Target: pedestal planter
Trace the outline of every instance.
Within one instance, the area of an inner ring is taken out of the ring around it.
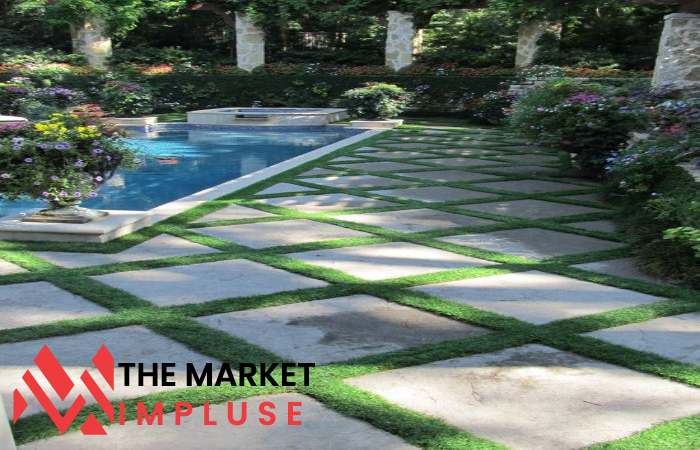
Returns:
[[[84,224],[108,216],[107,212],[80,207],[78,202],[71,205],[67,205],[45,209],[24,217],[21,221],[26,222],[53,223],[63,223]]]
[[[377,129],[392,129],[402,125],[404,120],[400,119],[388,119],[386,120],[355,120],[350,122],[352,128]]]

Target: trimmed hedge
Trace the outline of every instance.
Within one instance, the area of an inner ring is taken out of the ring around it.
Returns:
[[[147,84],[153,89],[158,102],[155,106],[157,112],[182,111],[203,108],[231,106],[250,106],[256,101],[265,106],[283,106],[314,107],[327,106],[345,91],[369,82],[385,82],[395,84],[416,94],[416,99],[410,110],[415,113],[445,113],[460,112],[464,103],[474,96],[479,96],[498,88],[500,84],[510,79],[503,77],[421,76],[391,75],[349,76],[315,75],[211,75],[189,74],[165,74],[167,75],[130,77],[132,80]],[[89,93],[98,93],[104,81],[100,76],[82,76],[69,74],[53,84],[82,90]]]

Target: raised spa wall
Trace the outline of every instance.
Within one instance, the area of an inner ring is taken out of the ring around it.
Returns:
[[[187,122],[191,124],[206,125],[230,125],[253,126],[322,126],[348,118],[347,109],[338,109],[322,108],[305,110],[301,109],[297,112],[274,112],[266,113],[254,112],[256,113],[246,112],[246,108],[221,108],[215,109],[187,112]]]

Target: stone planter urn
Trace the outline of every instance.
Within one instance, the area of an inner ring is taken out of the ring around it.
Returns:
[[[50,202],[49,207],[24,217],[20,220],[23,222],[58,223],[85,224],[109,215],[106,211],[95,210],[86,208],[80,206],[81,201],[76,200],[71,201],[57,202]]]

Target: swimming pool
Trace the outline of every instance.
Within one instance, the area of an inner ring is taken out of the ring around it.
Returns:
[[[134,135],[127,140],[139,149],[143,163],[136,169],[119,171],[100,189],[98,198],[84,202],[83,207],[118,210],[147,210],[219,184],[276,164],[354,135],[358,131],[340,127],[309,127],[278,130],[250,127],[243,129],[223,130],[212,127],[167,127],[162,131],[145,135]],[[0,203],[0,216],[9,216],[35,208],[44,207],[44,203],[37,201],[20,201],[11,203]]]

